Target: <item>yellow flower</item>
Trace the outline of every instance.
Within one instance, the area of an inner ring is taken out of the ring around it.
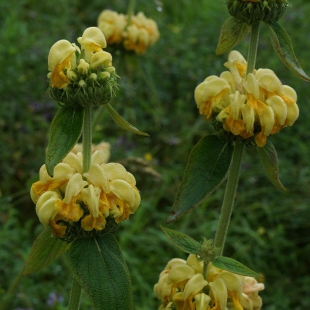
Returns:
[[[65,74],[64,70],[69,70],[70,68],[74,68],[76,64],[75,53],[78,49],[75,45],[66,40],[60,40],[53,45],[50,50],[48,57],[48,69],[52,72],[51,79],[51,86],[56,87],[60,89],[66,87],[70,82],[69,78]]]
[[[170,260],[165,268],[160,274],[158,282],[154,287],[154,292],[161,301],[160,309],[199,310],[225,310],[229,309],[244,310],[260,310],[263,302],[258,294],[260,290],[264,289],[264,284],[258,283],[254,278],[241,276],[216,268],[210,262],[207,269],[206,279],[204,278],[202,264],[204,263],[198,261],[195,255],[190,255],[186,261],[177,258]]]
[[[104,49],[107,45],[106,40],[102,32],[99,28],[95,27],[88,27],[84,32],[82,36],[77,39],[78,43],[81,45],[81,49],[85,52],[84,59],[89,63],[91,59],[92,54],[97,52],[101,52],[103,47]]]
[[[108,44],[122,44],[126,50],[133,51],[138,54],[144,53],[148,47],[152,46],[159,38],[159,33],[157,25],[155,21],[151,19],[146,18],[144,14],[140,12],[136,15],[132,15],[128,25],[128,17],[113,11],[108,10],[104,10],[98,17],[98,26],[104,34],[106,36]]]
[[[240,136],[244,139],[248,139],[254,136],[255,140],[257,146],[262,147],[266,144],[267,137],[278,132],[285,127],[293,125],[299,115],[299,110],[296,103],[297,99],[296,92],[290,87],[282,84],[273,71],[269,69],[260,69],[246,76],[246,71],[247,63],[241,54],[237,51],[233,51],[229,54],[228,61],[224,65],[230,70],[222,73],[220,77],[214,76],[210,76],[195,88],[195,99],[200,113],[208,120],[216,120],[223,124],[223,129],[232,133],[233,135]]]
[[[40,168],[40,180],[32,185],[31,190],[31,195],[32,199],[36,204],[36,209],[39,219],[45,227],[51,224],[52,233],[60,237],[64,237],[69,226],[73,223],[78,223],[85,232],[93,230],[100,231],[104,229],[108,219],[113,220],[118,223],[129,218],[130,214],[134,214],[140,203],[141,198],[137,189],[134,176],[125,169],[122,165],[114,163],[106,164],[106,154],[97,150],[92,154],[91,165],[89,171],[85,173],[82,172],[82,166],[83,158],[81,153],[70,153],[64,158],[63,162],[55,166],[53,178],[48,176],[45,165]]]
[[[124,40],[124,45],[125,49],[134,51],[138,54],[141,54],[145,52],[147,48],[151,46],[157,41],[159,37],[159,33],[157,25],[155,21],[151,19],[146,18],[143,12],[140,12],[136,15],[131,16],[130,24],[125,31],[123,35],[125,39]]]
[[[107,40],[108,45],[113,44],[117,44],[121,43],[123,39],[122,35],[126,25],[127,24],[125,16],[123,14],[119,14],[116,12],[109,10],[105,10],[103,11],[102,11],[98,18],[98,26],[105,36]]]

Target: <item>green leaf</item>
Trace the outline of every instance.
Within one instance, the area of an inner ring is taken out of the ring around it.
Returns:
[[[291,42],[290,38],[284,28],[277,23],[268,22],[267,24],[272,44],[276,52],[284,64],[295,74],[306,81],[310,81],[310,77],[306,75],[301,66],[295,55]]]
[[[246,23],[242,23],[238,22],[232,17],[226,20],[223,25],[221,29],[221,31],[218,43],[216,50],[216,55],[220,55],[225,53],[231,50],[232,48],[238,44],[245,38],[249,31],[249,27]]]
[[[273,144],[268,139],[267,142],[265,146],[263,147],[257,147],[257,150],[261,160],[261,162],[268,177],[274,186],[282,190],[287,192],[288,191],[284,186],[280,180],[279,177],[278,159],[276,150]]]
[[[131,292],[131,286],[130,277],[127,266],[116,240],[112,234],[107,234],[103,236],[94,238],[77,239],[73,242],[70,248],[69,255],[69,260],[72,271],[76,279],[91,299],[96,310],[133,309],[133,304]]]
[[[200,243],[189,236],[187,235],[171,229],[160,226],[160,227],[170,241],[172,243],[182,251],[186,253],[192,254],[196,254],[197,251],[200,246]]]
[[[250,269],[244,265],[237,261],[231,258],[222,256],[217,256],[212,262],[213,265],[218,268],[221,269],[240,275],[253,277],[257,278],[260,276],[256,272]]]
[[[51,263],[66,251],[71,245],[61,240],[55,236],[52,236],[50,227],[46,227],[42,232],[37,238],[34,243],[32,249],[28,258],[26,262],[26,267],[23,273],[25,275],[31,274],[36,272],[44,268]]]
[[[115,123],[121,128],[134,133],[137,134],[145,136],[149,136],[150,135],[146,133],[141,131],[134,126],[123,118],[109,103],[105,105],[105,106],[110,114]]]
[[[224,140],[219,139],[216,135],[207,135],[198,142],[191,151],[183,178],[174,203],[172,207],[172,212],[167,221],[167,223],[174,221],[193,209],[198,205],[219,186],[225,180],[231,161],[233,148],[231,144]]]
[[[53,171],[55,166],[67,155],[77,142],[80,136],[82,131],[85,113],[85,110],[81,108],[70,108],[62,107],[56,114],[51,124],[50,133],[45,162],[48,174],[53,177]]]

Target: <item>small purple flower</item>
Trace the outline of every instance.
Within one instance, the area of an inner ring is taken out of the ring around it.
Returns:
[[[51,292],[49,295],[48,300],[47,299],[46,303],[48,306],[52,306],[58,303],[62,303],[64,299],[63,296],[59,295],[59,297],[55,292]]]

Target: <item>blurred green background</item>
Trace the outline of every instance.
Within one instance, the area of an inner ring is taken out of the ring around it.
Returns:
[[[107,114],[103,116],[94,133],[95,142],[106,141],[111,143],[111,161],[121,162],[135,175],[142,198],[142,203],[136,214],[120,226],[116,234],[131,272],[136,310],[157,309],[159,302],[153,292],[153,287],[166,264],[173,257],[187,257],[169,243],[159,228],[167,219],[191,149],[202,136],[213,131],[211,126],[198,113],[193,97],[194,88],[206,77],[226,70],[223,65],[228,55],[215,56],[215,49],[221,25],[228,16],[224,1],[198,0],[137,0],[136,10],[157,21],[161,36],[159,41],[142,56],[136,57],[113,53],[113,61],[121,78],[119,91],[113,105],[118,112],[141,130],[150,133],[150,138],[133,135],[118,128]],[[5,296],[8,289],[14,291],[14,297],[7,309],[65,309],[68,301],[71,279],[66,254],[38,274],[18,278],[33,242],[42,229],[35,213],[35,207],[29,196],[29,188],[38,178],[38,171],[44,160],[49,124],[57,110],[57,105],[47,93],[47,56],[50,48],[57,40],[65,38],[72,42],[81,35],[86,27],[96,26],[97,17],[102,10],[108,8],[126,14],[128,1],[122,0],[107,1],[57,0],[42,1],[26,0],[0,1],[0,177],[0,299]],[[275,71],[284,84],[290,85],[297,91],[300,115],[295,125],[270,138],[278,150],[281,180],[290,191],[285,193],[275,189],[264,175],[255,149],[246,149],[238,191],[224,255],[233,257],[264,275],[266,288],[261,294],[264,304],[263,309],[301,310],[310,308],[310,244],[310,191],[310,124],[308,103],[310,95],[309,84],[294,76],[279,60],[272,49],[266,27],[262,24],[256,68],[269,68]],[[295,0],[280,21],[290,35],[297,56],[305,71],[310,74],[309,50],[310,46],[310,1]],[[223,184],[203,205],[169,226],[200,240],[202,236],[214,237],[225,185]],[[92,309],[85,293],[82,297],[81,310]],[[248,38],[237,47],[246,57]]]

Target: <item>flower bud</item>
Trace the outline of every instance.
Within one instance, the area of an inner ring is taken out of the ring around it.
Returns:
[[[87,63],[84,59],[80,59],[80,61],[78,67],[77,66],[78,72],[79,74],[86,75],[88,74],[89,66],[90,66],[89,63]]]
[[[250,25],[255,22],[261,22],[259,21],[270,22],[277,22],[283,14],[288,6],[288,2],[285,0],[262,0],[264,1],[256,0],[228,0],[227,5],[229,13],[239,22],[245,22]]]

